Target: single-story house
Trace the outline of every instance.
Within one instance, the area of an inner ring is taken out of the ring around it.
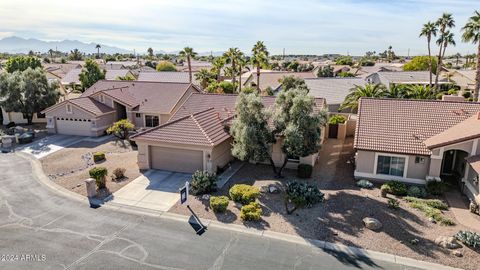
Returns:
[[[139,81],[162,82],[186,83],[189,83],[189,72],[140,72],[138,78]],[[199,85],[199,83],[195,78],[195,74],[196,73],[192,72],[192,77],[193,81],[192,81],[194,84]]]
[[[428,85],[430,82],[430,76],[428,71],[396,71],[392,72],[377,72],[369,75],[365,78],[368,83],[372,83],[376,84],[380,83],[388,87],[392,85]],[[444,85],[452,84],[444,78],[440,77],[439,80],[439,84]],[[432,78],[432,84],[435,80],[435,76],[433,73]]]
[[[359,103],[358,118],[354,142],[354,147],[356,151],[356,168],[354,174],[356,178],[364,178],[382,181],[395,180],[413,184],[424,184],[428,181],[437,181],[451,177],[456,179],[467,195],[472,198],[478,198],[480,192],[478,180],[480,147],[478,145],[480,138],[480,103],[464,102],[462,97],[457,97],[457,101],[451,98],[443,100],[376,99],[368,98],[361,98]]]
[[[141,169],[160,169],[178,171],[190,173],[199,170],[205,170],[211,172],[216,172],[218,168],[222,168],[233,159],[231,152],[231,144],[233,139],[228,132],[228,127],[235,114],[235,105],[238,95],[230,94],[216,94],[192,93],[173,115],[167,123],[134,135],[130,138],[135,141],[138,146],[138,164]],[[299,163],[316,164],[317,154],[290,160],[288,167],[295,168]],[[284,155],[278,142],[272,146],[272,158],[278,166],[283,163]],[[275,97],[262,97],[266,108],[273,106],[275,102]],[[324,109],[325,105],[324,99],[316,98],[316,110]]]
[[[82,71],[81,67],[76,69],[73,69],[68,72],[61,80],[61,84],[65,87],[70,87],[75,84],[75,87],[82,85],[81,84],[79,76]],[[105,79],[108,80],[117,80],[119,76],[120,77],[130,76],[134,77],[133,73],[129,70],[127,69],[121,69],[117,70],[107,69],[105,75]]]
[[[476,76],[476,70],[450,70],[444,73],[444,77],[446,77],[448,81],[452,81],[453,82],[458,86],[460,87],[460,90],[467,91],[474,93],[475,88]]]
[[[260,89],[264,91],[269,88],[273,91],[278,91],[281,85],[281,81],[284,77],[291,76],[304,79],[311,78],[317,78],[313,72],[289,72],[273,71],[267,72],[269,71],[264,71],[260,73]],[[242,81],[244,87],[256,87],[257,79],[257,75],[254,70],[245,81]]]
[[[42,112],[46,115],[48,132],[52,133],[87,136],[98,136],[103,134],[107,128],[120,119],[128,119],[138,128],[148,128],[155,127],[167,122],[171,116],[191,93],[200,91],[195,85],[184,83],[163,83],[132,81],[111,81],[103,80],[98,82],[84,92],[79,98],[69,99],[50,107]]]

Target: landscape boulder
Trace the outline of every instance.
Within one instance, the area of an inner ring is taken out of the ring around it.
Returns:
[[[440,236],[435,239],[435,242],[438,246],[449,249],[455,249],[460,248],[462,247],[454,237],[450,236]]]
[[[269,185],[268,188],[269,192],[273,194],[277,194],[281,191],[274,185]]]
[[[378,230],[382,228],[382,223],[378,220],[374,218],[368,217],[367,217],[363,219],[363,224],[364,222],[365,227],[371,230]]]

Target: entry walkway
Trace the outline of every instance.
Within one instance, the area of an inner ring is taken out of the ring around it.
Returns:
[[[460,192],[456,191],[451,191],[445,193],[446,200],[450,206],[450,210],[454,215],[457,221],[464,226],[469,228],[472,230],[480,233],[480,217],[475,215],[470,212]]]

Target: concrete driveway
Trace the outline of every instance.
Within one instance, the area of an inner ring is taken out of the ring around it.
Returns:
[[[162,211],[168,211],[179,199],[179,188],[185,184],[185,181],[189,181],[191,178],[191,174],[182,173],[159,170],[151,170],[140,176],[113,194],[113,199],[109,202],[126,205],[145,208]]]
[[[52,153],[79,142],[89,137],[87,137],[68,135],[60,135],[50,135],[44,138],[35,141],[29,144],[23,145],[16,148],[16,151],[19,151],[31,154],[35,156],[38,159],[42,158]]]

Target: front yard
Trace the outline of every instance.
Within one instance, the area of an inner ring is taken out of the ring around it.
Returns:
[[[132,148],[127,141],[121,141],[112,138],[101,142],[83,141],[51,154],[41,159],[42,166],[45,173],[51,180],[65,188],[80,194],[86,196],[86,187],[84,182],[89,176],[89,170],[96,166],[107,167],[108,173],[106,184],[107,189],[101,190],[97,195],[98,198],[104,198],[129,183],[140,175],[137,163],[137,151]],[[115,168],[125,168],[125,178],[113,182],[110,176]],[[105,153],[106,158],[103,162],[93,163],[93,153],[100,152]]]
[[[467,247],[459,249],[463,257],[454,256],[450,250],[439,247],[434,241],[438,236],[451,236],[460,230],[469,230],[457,222],[456,226],[444,226],[429,220],[424,213],[409,206],[405,200],[398,198],[400,204],[398,209],[387,208],[387,198],[381,197],[380,188],[368,189],[361,189],[355,185],[353,177],[353,165],[348,162],[353,154],[353,140],[349,138],[344,142],[330,139],[321,151],[319,164],[315,167],[312,179],[298,181],[317,185],[325,195],[325,201],[310,208],[297,209],[292,215],[287,214],[284,205],[284,193],[273,194],[263,187],[274,185],[281,188],[287,181],[297,180],[296,172],[286,170],[284,179],[274,179],[270,166],[247,164],[222,188],[211,195],[228,195],[228,191],[232,185],[239,183],[254,185],[264,190],[257,200],[263,209],[262,219],[257,222],[243,222],[240,218],[240,205],[230,201],[226,213],[214,213],[209,207],[209,200],[190,196],[189,205],[199,217],[220,221],[226,223],[244,224],[249,227],[268,230],[364,248],[466,269],[478,269],[479,253]],[[372,217],[379,220],[384,226],[378,231],[373,231],[366,228],[361,220],[366,217]],[[178,203],[169,211],[190,216],[190,211]],[[456,221],[454,216],[448,209],[443,216]],[[395,198],[392,194],[388,198]]]

